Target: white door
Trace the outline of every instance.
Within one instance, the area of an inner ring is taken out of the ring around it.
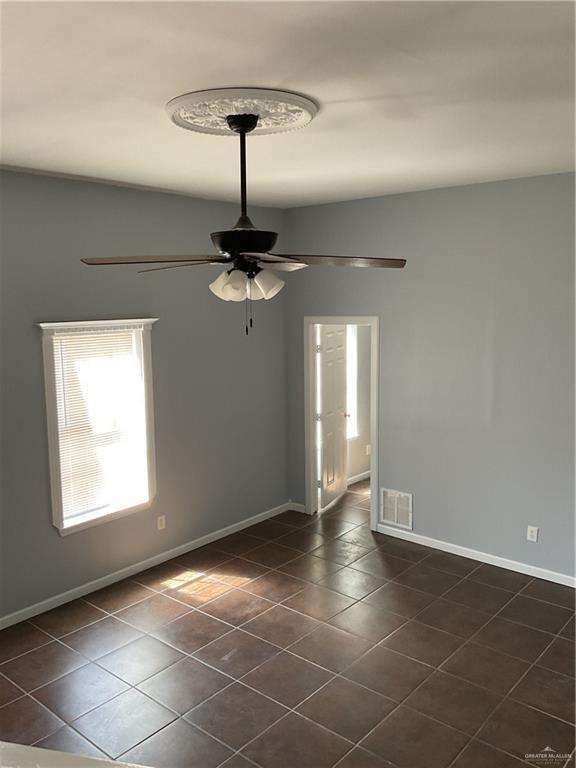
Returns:
[[[338,500],[347,491],[346,385],[346,325],[320,325],[316,334],[317,344],[317,425],[319,496],[319,506],[321,510]]]

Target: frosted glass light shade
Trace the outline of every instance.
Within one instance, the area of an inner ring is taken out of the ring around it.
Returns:
[[[265,299],[269,300],[279,293],[279,292],[284,286],[285,282],[279,278],[272,271],[266,270],[261,270],[254,278],[255,283],[262,293]]]
[[[215,296],[216,295],[219,299],[227,301],[229,300],[223,291],[224,288],[227,284],[230,278],[230,277],[227,271],[223,271],[216,280],[209,284],[209,288]]]
[[[229,277],[229,279],[222,289],[222,292],[226,300],[235,301],[239,302],[245,300],[247,296],[247,278],[246,274],[238,270],[233,270]]]
[[[247,289],[247,297],[253,301],[261,300],[265,298],[264,294],[253,279],[249,279]]]
[[[230,272],[226,271],[222,272],[216,280],[208,285],[212,293],[222,300],[238,302],[248,299],[255,301],[272,298],[281,290],[285,283],[270,270],[262,270],[253,278],[249,279],[244,272],[235,269]]]

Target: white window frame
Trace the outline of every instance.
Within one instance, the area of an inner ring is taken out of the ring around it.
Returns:
[[[132,514],[150,507],[156,494],[155,440],[152,373],[151,360],[151,327],[159,318],[146,318],[144,319],[130,319],[39,323],[43,336],[42,343],[43,353],[48,441],[52,504],[52,522],[62,536]],[[142,359],[144,378],[148,476],[149,493],[147,502],[101,515],[93,512],[93,516],[78,523],[66,524],[63,513],[56,387],[53,347],[54,336],[64,333],[95,330],[100,329],[135,329],[142,330]]]

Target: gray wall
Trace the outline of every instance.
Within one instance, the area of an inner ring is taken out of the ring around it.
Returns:
[[[0,615],[12,612],[287,501],[285,400],[284,297],[256,304],[254,335],[244,337],[243,305],[220,302],[206,288],[219,269],[205,266],[138,276],[134,267],[88,268],[78,261],[83,256],[159,253],[213,252],[208,232],[233,225],[238,213],[235,206],[110,186],[5,172],[2,176],[2,330],[4,474],[1,549]],[[45,321],[159,316],[152,332],[158,494],[150,510],[61,538],[51,522],[49,479],[40,332],[35,323]],[[282,212],[253,210],[256,225],[276,229],[281,226]],[[156,532],[156,515],[167,516],[167,531]]]
[[[0,517],[0,615],[12,612],[292,499],[304,501],[302,320],[305,315],[378,315],[380,319],[380,485],[414,492],[415,532],[566,573],[573,573],[573,178],[565,174],[285,211],[254,210],[256,224],[284,231],[281,250],[403,256],[409,260],[404,272],[313,268],[287,276],[287,289],[273,302],[256,304],[256,330],[247,340],[243,334],[242,308],[216,300],[206,286],[217,272],[212,266],[137,276],[133,267],[90,269],[79,263],[80,256],[132,253],[201,252],[210,247],[208,232],[234,223],[236,206],[162,194],[6,172],[2,174],[2,366],[3,508]],[[159,316],[152,331],[158,494],[150,510],[62,538],[51,523],[40,333],[35,322],[102,318]],[[525,541],[526,524],[540,525],[540,544]],[[157,533],[155,517],[167,515],[167,531]]]
[[[370,441],[370,382],[371,348],[370,340],[371,330],[369,326],[362,326],[357,326],[358,376],[357,382],[358,422],[358,436],[348,441],[348,476],[353,477],[369,471],[370,467],[370,456],[366,454],[366,448]]]
[[[377,315],[380,319],[380,452],[379,485],[414,492],[414,530],[418,533],[564,573],[574,573],[573,424],[574,363],[573,348],[573,176],[555,175],[297,209],[286,214],[291,247],[297,251],[405,257],[408,261],[405,271],[371,271],[314,267],[290,276],[288,337],[290,478],[289,497],[304,501],[303,372],[303,319],[305,315]],[[540,526],[540,543],[531,545],[525,538],[527,524]]]

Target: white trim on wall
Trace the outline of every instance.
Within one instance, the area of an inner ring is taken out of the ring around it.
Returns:
[[[379,364],[379,318],[375,316],[304,316],[304,408],[305,430],[305,510],[309,515],[316,512],[315,494],[317,489],[314,481],[316,456],[313,446],[315,376],[314,353],[314,339],[313,334],[315,325],[362,325],[370,327],[370,432],[371,454],[370,466],[371,490],[371,528],[375,531],[378,519],[378,466]]]
[[[353,476],[349,477],[347,481],[349,486],[350,485],[359,482],[370,477],[370,470],[366,471]]]
[[[156,474],[155,441],[151,339],[151,327],[159,318],[132,319],[91,320],[66,322],[42,322],[36,324],[42,331],[42,342],[46,417],[52,505],[52,521],[61,536],[66,536],[93,526],[99,525],[146,509],[150,507],[156,495]],[[93,511],[71,518],[65,518],[62,495],[60,435],[58,421],[56,375],[54,357],[54,341],[58,337],[102,332],[102,330],[124,330],[140,332],[141,354],[143,375],[146,430],[146,444],[148,483],[148,498],[141,503],[133,506],[116,509],[108,513]]]
[[[506,569],[516,571],[531,576],[571,587],[576,587],[576,577],[491,554],[476,550],[463,546],[421,535],[410,531],[406,531],[379,523],[376,530],[380,533],[392,536],[436,549],[476,560]]]
[[[161,553],[105,576],[72,589],[0,618],[0,630],[98,590],[174,558],[286,511],[291,510],[306,513],[305,505],[288,501],[276,507],[216,531],[167,551]],[[379,523],[375,530],[381,533],[428,546],[444,551],[470,558],[546,580],[576,588],[576,578],[571,576],[489,554],[458,545],[390,527]]]
[[[289,501],[276,507],[210,533],[172,549],[158,554],[110,574],[77,587],[0,618],[0,630],[54,608],[122,580],[181,555],[229,535],[288,510],[304,511],[303,506]]]
[[[306,509],[305,505],[300,503],[290,502],[289,503],[289,509],[295,511],[301,512],[307,514],[309,514]]]
[[[127,318],[123,319],[96,320],[76,321],[46,322],[36,323],[46,333],[54,333],[58,331],[66,331],[67,333],[80,332],[85,332],[102,328],[130,328],[141,325],[148,326],[158,321],[159,318]]]

